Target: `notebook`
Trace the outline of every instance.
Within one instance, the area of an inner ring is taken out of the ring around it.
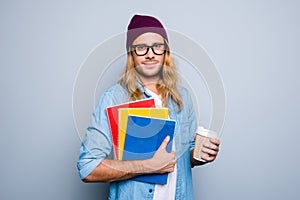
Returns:
[[[146,117],[129,115],[128,120],[125,139],[123,155],[123,160],[138,160],[147,159],[151,158],[159,147],[166,136],[170,135],[170,141],[166,148],[167,152],[171,152],[172,148],[172,144],[175,128],[175,120],[162,119]],[[167,184],[168,173],[164,174],[151,174],[143,175],[132,178],[134,180],[151,183],[158,184]]]
[[[128,120],[128,115],[143,116],[147,117],[151,117],[163,119],[168,119],[168,108],[122,108],[120,109],[119,110],[119,145],[118,143],[119,149],[119,160],[122,160],[123,155],[124,145],[126,133],[127,124]]]
[[[138,108],[145,107],[155,107],[155,103],[153,98],[147,98],[149,99],[145,99],[134,101],[129,102],[122,104],[111,106],[106,108],[106,111],[112,139],[114,153],[115,159],[118,159],[118,149],[119,139],[118,137],[119,133],[118,128],[119,130],[118,123],[118,118],[119,120],[118,113],[118,109],[121,108],[130,108],[134,107]]]

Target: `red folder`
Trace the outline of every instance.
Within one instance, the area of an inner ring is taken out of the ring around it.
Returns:
[[[148,108],[155,107],[155,103],[153,98],[147,98],[149,99],[145,99],[134,101],[128,102],[126,103],[108,107],[106,109],[107,116],[110,129],[111,137],[112,137],[113,147],[115,159],[119,159],[118,151],[119,147],[119,129],[118,120],[119,118],[118,113],[118,109],[121,108]]]

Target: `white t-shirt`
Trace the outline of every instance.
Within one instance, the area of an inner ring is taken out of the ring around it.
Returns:
[[[154,194],[153,200],[173,200],[175,199],[176,185],[177,171],[177,167],[175,163],[175,166],[174,171],[168,174],[168,177],[167,184],[163,185],[157,184],[155,185]],[[156,108],[157,107],[162,107],[161,95],[158,95],[155,93],[146,88],[145,88],[150,95],[154,98]],[[175,150],[175,142],[173,139],[172,150]]]

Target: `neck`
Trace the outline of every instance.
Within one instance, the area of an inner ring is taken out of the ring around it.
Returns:
[[[148,78],[139,77],[139,79],[143,86],[148,89],[157,94],[158,94],[158,92],[156,88],[156,84],[157,84],[159,79],[158,77]]]

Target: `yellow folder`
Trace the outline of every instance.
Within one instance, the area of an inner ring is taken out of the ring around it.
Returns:
[[[168,119],[168,108],[121,108],[123,109],[119,109],[119,160],[122,160],[126,134],[127,125],[128,119],[128,115],[132,115],[150,117],[164,119]]]

